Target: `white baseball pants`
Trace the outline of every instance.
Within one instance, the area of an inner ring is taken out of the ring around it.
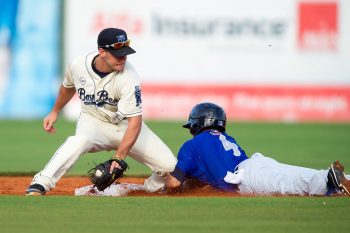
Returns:
[[[259,153],[255,153],[251,158],[244,161],[239,165],[238,169],[235,173],[231,173],[227,181],[228,182],[238,184],[240,194],[255,195],[325,195],[327,191],[327,176],[328,170],[318,170],[284,164],[280,163],[272,158],[266,157]]]
[[[85,113],[82,113],[77,123],[75,135],[68,137],[52,157],[43,170],[36,174],[33,179],[32,184],[38,183],[44,186],[46,191],[53,189],[58,181],[74,164],[78,160],[80,156],[88,152],[92,152],[116,150],[122,139],[127,127],[127,120],[123,120],[117,124],[112,124],[101,121]],[[151,131],[143,121],[141,131],[137,140],[128,155],[139,162],[149,167],[154,172],[144,183],[146,192],[155,192],[164,186],[167,174],[173,170],[177,161],[175,157],[171,151],[158,136]]]

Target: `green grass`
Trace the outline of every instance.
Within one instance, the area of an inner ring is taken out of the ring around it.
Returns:
[[[294,124],[272,123],[246,123],[230,122],[227,127],[227,131],[235,137],[238,142],[250,156],[255,152],[260,152],[267,156],[272,157],[282,162],[291,164],[319,169],[328,167],[330,163],[337,159],[341,161],[346,167],[350,167],[350,124]],[[48,135],[42,130],[41,121],[0,121],[0,154],[1,158],[0,171],[3,174],[9,173],[10,174],[22,173],[31,175],[42,169],[49,160],[56,150],[64,141],[68,135],[74,134],[75,123],[60,120],[56,126],[58,132],[54,135]],[[168,145],[175,155],[183,142],[191,137],[187,131],[181,127],[181,122],[153,122],[146,122]],[[102,162],[114,154],[112,152],[102,152],[91,154],[87,154],[81,157],[68,175],[84,175],[93,166],[94,162]],[[130,166],[129,175],[146,175],[150,174],[150,170],[145,166],[133,161],[132,159],[127,159]]]
[[[48,197],[42,198],[5,196],[1,198],[0,221],[2,233],[13,232],[48,232],[52,233],[59,232],[78,232],[93,233],[101,231],[122,233],[127,232],[147,232],[151,233],[174,232],[190,233],[195,232],[207,233],[216,232],[242,232],[246,233],[263,232],[269,233],[278,232],[305,232],[309,233],[330,232],[345,233],[350,231],[350,223],[348,219],[348,213],[350,206],[350,198],[275,198],[270,197],[248,198],[185,198],[139,197],[116,198],[110,197]]]
[[[62,196],[30,197],[20,196],[0,196],[0,217],[1,233],[73,232],[101,232],[136,233],[140,232],[161,233],[165,232],[200,233],[212,232],[277,233],[284,232],[312,233],[329,232],[345,233],[350,232],[349,210],[350,206],[350,198],[278,197],[202,198],[176,197],[172,198],[152,197],[84,197]],[[252,123],[228,123],[227,131],[234,136],[249,156],[255,152],[259,152],[285,163],[320,169],[327,168],[332,161],[339,159],[345,165],[345,169],[349,174],[350,162],[349,156],[350,148],[350,124],[308,124]],[[67,136],[74,133],[75,124],[61,120],[56,125],[58,132],[54,135],[47,135],[41,128],[41,121],[0,121],[0,174],[33,174],[43,168],[51,156]],[[175,154],[184,141],[190,138],[188,132],[180,126],[182,122],[146,122],[166,143]],[[113,152],[103,152],[94,154],[87,154],[80,159],[68,175],[84,175],[93,165],[93,161],[100,162],[111,156]],[[128,160],[130,166],[129,175],[149,175],[150,169],[133,161]]]

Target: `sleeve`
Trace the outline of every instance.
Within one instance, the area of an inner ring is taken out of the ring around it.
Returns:
[[[74,83],[73,78],[71,67],[71,62],[67,67],[65,72],[63,82],[63,86],[67,88],[72,88],[74,87]]]
[[[186,177],[191,176],[191,172],[193,169],[195,165],[194,156],[194,152],[191,144],[188,140],[180,149],[177,157],[178,161],[173,172],[170,174],[173,176],[178,180],[182,183]]]
[[[121,97],[118,103],[118,110],[117,114],[120,116],[129,117],[137,116],[142,114],[142,103],[141,88],[141,84],[139,80],[137,75],[137,77],[129,77],[128,81],[124,83],[123,87],[121,89]],[[132,74],[135,75],[137,74]]]

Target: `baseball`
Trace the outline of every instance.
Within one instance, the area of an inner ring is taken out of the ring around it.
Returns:
[[[103,173],[99,170],[96,170],[95,175],[95,176],[100,177],[102,174]]]

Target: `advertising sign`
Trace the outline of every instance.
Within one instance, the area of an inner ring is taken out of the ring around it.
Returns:
[[[243,113],[238,118],[244,120],[314,120],[337,121],[341,120],[350,121],[349,113],[350,71],[350,1],[338,0],[218,0],[212,5],[199,0],[162,1],[158,0],[121,0],[117,2],[112,0],[71,0],[66,3],[65,36],[65,65],[71,59],[82,53],[96,50],[96,37],[100,30],[106,27],[118,27],[126,30],[137,53],[128,57],[139,73],[143,81],[144,113],[151,118],[187,118],[185,113],[175,114],[166,109],[156,114],[152,111],[156,93],[162,93],[162,102],[171,101],[173,107],[179,109],[183,106],[182,99],[190,99],[191,105],[196,100],[217,100],[218,96],[226,103],[234,103],[235,110]],[[304,113],[304,106],[310,104],[319,110]],[[289,100],[287,106],[282,108],[275,102],[279,99]],[[266,103],[271,114],[262,115],[261,108]],[[335,104],[336,111],[328,112],[330,103]],[[333,97],[339,97],[342,104],[338,109],[338,101],[334,101]],[[196,92],[199,86],[203,87],[202,93]],[[223,91],[214,87],[229,87]],[[274,90],[270,94],[265,90]]]

